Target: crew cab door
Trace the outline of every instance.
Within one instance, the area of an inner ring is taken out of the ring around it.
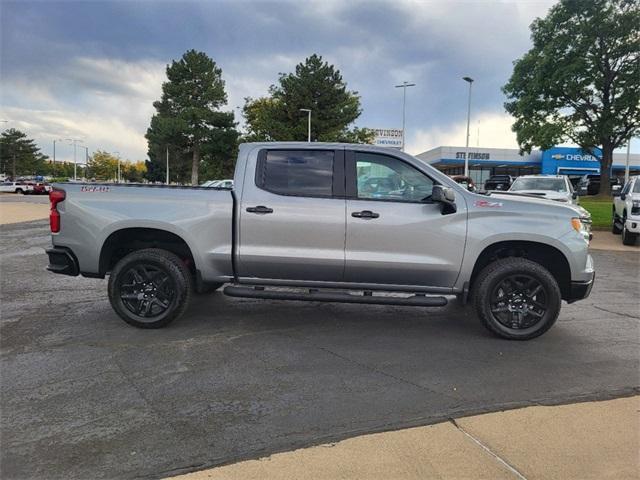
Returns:
[[[249,159],[246,167],[239,207],[238,250],[236,266],[239,278],[249,278],[318,281],[342,281],[344,272],[345,213],[344,182],[344,149],[269,149],[265,148]]]
[[[435,181],[413,165],[395,156],[376,153],[346,151],[346,170],[347,216],[345,281],[361,283],[412,285],[427,287],[453,287],[460,270],[464,251],[467,220],[466,205],[462,197],[456,202],[457,212],[442,214],[442,204],[432,202],[428,199]]]

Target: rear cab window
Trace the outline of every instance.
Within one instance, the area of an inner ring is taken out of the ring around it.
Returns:
[[[259,188],[279,195],[313,197],[326,197],[341,196],[339,185],[343,178],[343,168],[339,168],[342,159],[337,159],[335,150],[302,150],[264,150],[260,152],[256,172],[256,184]]]

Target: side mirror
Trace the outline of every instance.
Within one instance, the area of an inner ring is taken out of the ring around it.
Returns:
[[[622,201],[625,201],[626,199],[626,194],[624,193],[615,192],[617,193],[617,197],[618,195]],[[616,196],[615,193],[614,196]]]
[[[578,193],[574,191],[572,195],[572,199],[574,199],[574,200],[578,198]]]
[[[451,188],[445,187],[441,185],[434,185],[432,191],[431,200],[442,204],[442,214],[456,213],[457,209],[455,202],[455,192]]]

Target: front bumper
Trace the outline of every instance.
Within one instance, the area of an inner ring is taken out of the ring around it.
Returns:
[[[77,259],[71,250],[65,247],[53,247],[45,250],[49,258],[49,264],[47,267],[48,270],[54,273],[76,276],[79,274],[79,267]]]
[[[640,233],[640,217],[636,216],[632,216],[634,217],[628,218],[626,220],[626,228],[628,232],[633,233]]]
[[[568,298],[566,298],[567,303],[572,303],[586,298],[590,295],[595,279],[595,272],[593,272],[592,277],[589,281],[585,282],[571,282],[571,286]]]

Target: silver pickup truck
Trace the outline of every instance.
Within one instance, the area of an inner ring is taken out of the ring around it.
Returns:
[[[576,208],[547,200],[507,194],[481,195],[469,192],[448,177],[414,157],[395,150],[363,145],[319,143],[253,143],[240,145],[233,189],[146,185],[84,184],[58,184],[50,195],[52,244],[48,251],[50,272],[102,278],[109,274],[108,293],[113,308],[127,323],[144,328],[160,328],[184,313],[192,294],[212,291],[227,283],[224,294],[237,297],[440,307],[453,295],[462,303],[472,302],[482,323],[494,334],[510,339],[531,339],[547,331],[558,318],[562,299],[571,302],[588,297],[594,280],[593,262],[588,252],[589,235],[586,223]]]

